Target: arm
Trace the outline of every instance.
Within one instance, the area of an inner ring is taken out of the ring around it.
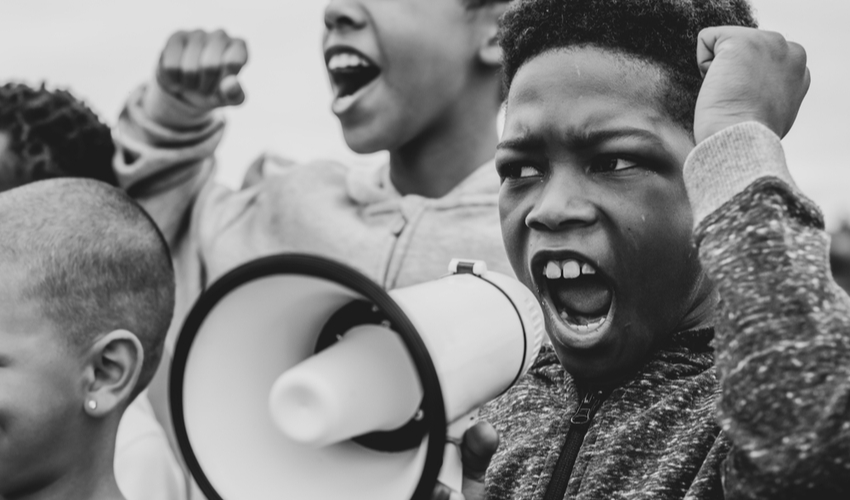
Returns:
[[[173,248],[184,234],[192,204],[213,173],[213,154],[223,134],[224,119],[214,114],[214,110],[222,106],[238,104],[244,101],[244,94],[236,76],[247,61],[247,50],[244,41],[230,37],[221,31],[210,33],[196,31],[191,33],[179,32],[172,35],[161,55],[154,80],[133,92],[120,116],[115,135],[117,147],[115,169],[120,185],[150,213]]]
[[[832,280],[828,262],[828,240],[819,210],[797,191],[786,170],[778,137],[760,124],[747,123],[724,130],[700,146],[689,159],[688,191],[693,192],[697,212],[711,212],[697,225],[696,236],[702,261],[722,298],[717,327],[717,368],[722,389],[717,411],[721,426],[734,445],[724,468],[727,498],[785,498],[816,490],[831,495],[850,488],[850,299]]]
[[[804,52],[772,33],[720,31],[700,35],[709,53],[704,60],[708,69],[698,103],[694,129],[698,144],[685,163],[685,180],[695,216],[695,237],[703,264],[722,297],[717,319],[716,360],[721,392],[717,407],[720,426],[733,445],[723,468],[726,498],[802,498],[805,493],[819,493],[810,498],[831,498],[850,487],[850,300],[832,281],[827,258],[828,242],[819,210],[798,192],[786,168],[779,137],[789,130],[809,83]]]

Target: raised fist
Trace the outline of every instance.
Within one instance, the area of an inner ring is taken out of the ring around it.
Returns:
[[[197,30],[192,32],[178,31],[170,37],[160,57],[156,72],[157,83],[168,93],[195,107],[200,111],[207,111],[224,106],[241,104],[246,97],[236,76],[248,61],[247,47],[244,40],[231,37],[221,29],[210,33]]]
[[[795,121],[798,111],[810,85],[810,75],[806,63],[806,53],[801,45],[788,41],[778,33],[743,27],[715,27],[705,29],[698,35],[697,60],[704,79],[696,104],[694,123],[694,137],[697,143],[724,128],[746,121],[757,121],[771,129],[780,137],[784,137]]]

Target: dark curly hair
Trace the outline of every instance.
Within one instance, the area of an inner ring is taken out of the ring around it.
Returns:
[[[693,126],[693,114],[702,79],[696,60],[696,47],[699,32],[706,27],[729,25],[757,27],[748,0],[520,0],[506,13],[501,22],[500,43],[503,49],[505,84],[508,89],[520,67],[529,60],[545,52],[563,48],[590,46],[612,51],[660,67],[666,78],[666,88],[662,89],[662,105],[671,117],[690,131]]]
[[[112,160],[115,150],[110,131],[86,105],[64,90],[47,90],[43,84],[40,88],[33,88],[24,84],[8,83],[0,87],[0,133],[5,133],[9,136],[8,151],[14,154],[14,160],[3,162],[2,167],[15,170],[3,177],[15,179],[13,185],[0,186],[1,190],[34,181],[57,177],[86,177],[118,185],[112,167]]]

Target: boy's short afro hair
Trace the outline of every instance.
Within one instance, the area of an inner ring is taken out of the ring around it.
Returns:
[[[0,87],[0,132],[10,135],[10,149],[18,158],[16,169],[20,184],[57,177],[86,177],[117,185],[117,181],[112,168],[112,160],[115,150],[110,130],[86,105],[64,90],[47,90],[42,83],[41,88],[33,88],[24,84],[8,83]]]
[[[662,90],[662,104],[673,119],[690,131],[693,126],[693,112],[702,81],[702,77],[696,62],[696,46],[699,32],[706,27],[729,25],[757,27],[748,0],[520,0],[506,13],[501,22],[500,44],[503,50],[505,83],[508,88],[520,67],[529,60],[545,52],[564,48],[590,46],[612,51],[660,67],[667,80],[667,88]]]

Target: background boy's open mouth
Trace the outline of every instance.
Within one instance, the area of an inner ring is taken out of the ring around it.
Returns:
[[[541,290],[555,311],[571,330],[579,333],[596,331],[606,323],[613,300],[613,291],[605,279],[592,264],[573,258],[562,260],[550,259],[546,261],[542,273],[546,278],[539,281],[542,285]]]
[[[381,70],[373,61],[358,51],[349,47],[333,47],[326,52],[326,64],[338,99],[351,96],[377,78]]]

